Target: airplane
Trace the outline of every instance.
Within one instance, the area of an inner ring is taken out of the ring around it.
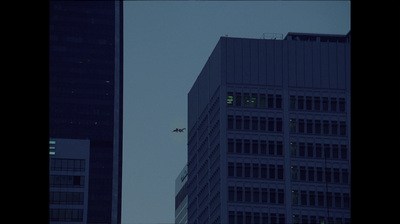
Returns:
[[[176,129],[171,132],[184,132],[185,128],[180,129],[176,128]]]

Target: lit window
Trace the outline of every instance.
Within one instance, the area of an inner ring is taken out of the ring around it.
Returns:
[[[233,104],[233,99],[234,101],[233,97],[233,93],[228,93],[227,100],[227,102],[228,106],[232,106]]]
[[[257,107],[257,94],[252,94],[251,101],[251,107]]]

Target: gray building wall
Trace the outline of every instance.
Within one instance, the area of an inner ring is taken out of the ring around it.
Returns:
[[[269,40],[221,37],[188,95],[188,213],[189,223],[254,223],[264,221],[280,223],[318,223],[332,221],[350,223],[350,100],[350,35],[334,35],[289,33],[284,40]],[[228,141],[237,141],[250,142],[249,153],[228,152]],[[282,153],[278,155],[262,154],[261,149],[265,142],[268,152],[270,141],[276,153],[278,143],[282,145]],[[240,168],[245,173],[249,163],[250,169],[249,177],[238,176],[236,170]],[[249,202],[236,197],[239,193],[246,198],[247,190],[252,196]],[[264,189],[268,195],[268,201],[262,202],[261,196]],[[268,175],[261,179],[261,167],[266,167]],[[241,106],[235,106],[237,94],[241,94]],[[244,105],[245,99],[254,100],[257,104]],[[275,172],[274,177],[269,176],[270,169]],[[265,107],[260,106],[263,96]],[[322,194],[321,205],[317,196]],[[250,128],[243,128],[247,121]],[[320,108],[316,109],[316,103],[320,102]],[[237,128],[235,123],[240,123],[242,127]],[[267,125],[263,131],[260,125]],[[325,99],[328,106],[325,111],[325,103]],[[254,199],[254,195],[258,195],[259,199]],[[271,201],[269,196],[277,198]],[[227,100],[234,100],[229,105]],[[235,170],[230,175],[230,168]],[[278,108],[277,101],[282,102]],[[229,198],[231,192],[235,197]],[[253,151],[253,144],[257,151]]]

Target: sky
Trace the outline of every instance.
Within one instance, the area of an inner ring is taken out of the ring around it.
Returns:
[[[350,29],[350,1],[220,1],[124,1],[124,112],[122,210],[122,224],[133,224],[174,223],[175,209],[175,180],[187,162],[187,132],[181,133],[171,132],[176,128],[187,128],[187,95],[189,91],[221,36],[252,38],[261,38],[264,33],[279,33],[285,35],[290,32],[338,34],[347,34]]]

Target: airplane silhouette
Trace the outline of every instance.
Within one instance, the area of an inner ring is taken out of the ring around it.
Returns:
[[[171,132],[184,132],[185,128],[180,129],[176,128],[176,129]]]

